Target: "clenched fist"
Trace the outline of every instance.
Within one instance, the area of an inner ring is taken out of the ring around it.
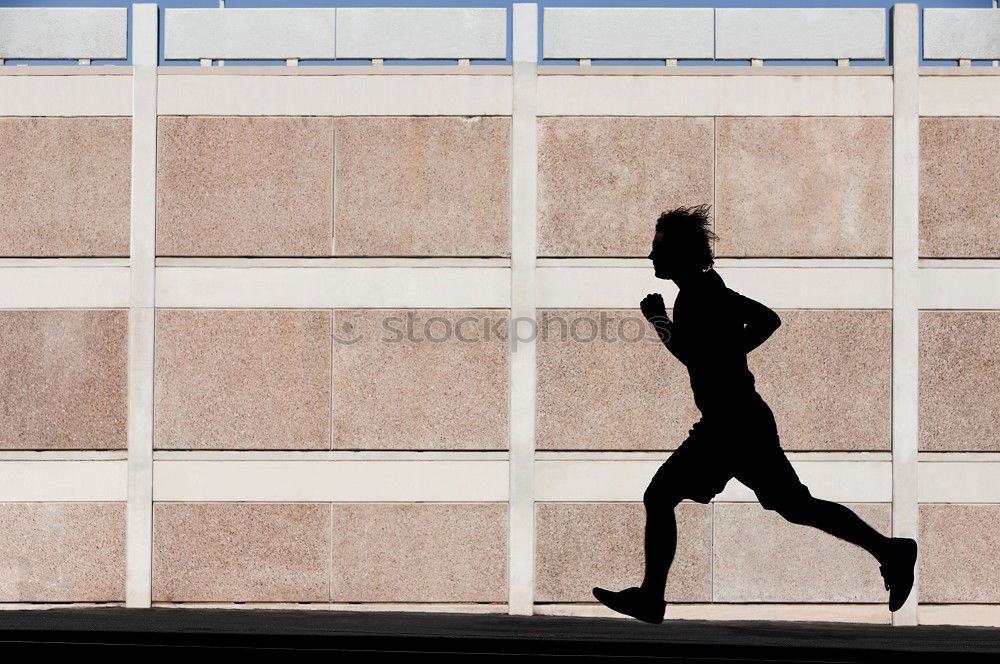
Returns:
[[[647,321],[651,323],[662,338],[666,335],[669,335],[670,327],[672,323],[666,313],[665,307],[662,296],[658,293],[648,293],[646,297],[641,301],[640,306],[641,310]]]
[[[669,320],[667,316],[663,299],[659,293],[648,293],[646,297],[640,302],[640,307],[643,314],[648,321],[653,322],[653,318],[661,318]]]

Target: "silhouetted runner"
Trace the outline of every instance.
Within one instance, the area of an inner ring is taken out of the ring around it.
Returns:
[[[611,609],[653,624],[662,623],[665,610],[664,594],[668,572],[676,549],[675,507],[683,498],[706,504],[734,477],[755,492],[761,505],[793,523],[809,525],[864,548],[877,559],[889,596],[889,610],[897,611],[911,592],[917,549],[914,539],[885,537],[845,506],[813,497],[799,479],[780,446],[773,412],[757,392],[745,355],[763,343],[782,324],[778,315],[767,307],[728,288],[715,269],[710,241],[717,238],[709,228],[708,205],[665,211],[657,221],[650,257],[657,278],[673,280],[679,289],[673,308],[674,321],[669,320],[661,294],[648,293],[639,306],[669,351],[687,367],[695,403],[702,415],[689,431],[689,435],[657,470],[643,496],[646,515],[644,551],[645,573],[641,586],[614,592],[595,586],[593,596]]]

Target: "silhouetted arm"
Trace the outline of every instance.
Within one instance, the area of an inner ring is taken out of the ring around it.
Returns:
[[[730,290],[730,296],[740,320],[745,323],[743,342],[743,352],[748,353],[755,349],[768,339],[781,324],[781,320],[778,314],[763,304]]]

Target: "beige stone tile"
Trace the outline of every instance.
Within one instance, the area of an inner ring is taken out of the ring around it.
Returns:
[[[152,591],[154,601],[259,601],[264,602],[327,601],[329,596],[330,506],[326,504],[288,503],[156,503],[153,515],[153,558]]]
[[[418,504],[384,503],[353,504],[337,503],[333,505],[333,529],[331,602],[507,602],[507,529],[508,509],[506,503],[422,503]]]
[[[701,416],[692,399],[689,377],[685,367],[667,350],[638,310],[638,301],[636,309],[542,309],[538,310],[537,367],[537,415],[536,444],[538,449],[615,449],[619,450],[674,449],[687,437],[690,427]]]
[[[510,256],[510,117],[368,117],[341,117],[336,120],[335,254],[339,255],[384,256]]]
[[[331,252],[333,189],[333,119],[321,117],[240,117],[160,116],[157,131],[156,251],[158,255],[279,256],[328,256]]]
[[[538,122],[538,255],[546,256],[647,256],[651,247],[656,221],[662,212],[676,207],[713,203],[713,117],[542,117]]]
[[[125,592],[125,503],[17,503],[0,503],[0,602],[84,602],[123,601]]]
[[[331,312],[324,310],[234,309],[214,310],[161,309],[156,312],[156,335],[154,409],[155,448],[164,449],[328,449],[330,437],[331,347]]]
[[[508,310],[396,309],[347,309],[334,311],[334,363],[333,448],[338,449],[506,449],[508,445],[509,375]]]
[[[129,252],[131,153],[131,119],[110,117],[1,117],[0,122],[0,256],[127,256]]]
[[[1000,196],[997,192],[996,175],[1000,168],[1000,118],[966,117],[943,118],[920,118],[920,192],[919,199],[920,221],[919,254],[928,257],[1000,257]]]
[[[536,602],[596,602],[590,590],[595,586],[616,590],[641,584],[644,571],[644,543],[645,509],[642,503],[536,503]],[[672,602],[705,602],[711,599],[711,562],[712,528],[710,507],[686,501],[679,504],[675,512],[678,532],[677,550],[669,573],[665,598]]]
[[[0,310],[0,383],[5,387],[0,394],[0,449],[122,449],[127,447],[127,311],[122,309],[94,310]]]
[[[996,564],[997,552],[1000,544],[1000,504],[924,504],[919,506],[919,550],[918,555],[919,601],[930,603],[1000,603],[1000,567]]]
[[[888,602],[888,594],[885,590],[877,561],[863,549],[812,527],[787,522],[776,512],[765,510],[756,503],[716,503],[714,515],[714,601],[722,602]],[[853,503],[846,506],[882,534],[889,534],[891,505]]]
[[[783,323],[766,342],[748,355],[748,365],[755,376],[757,389],[774,412],[782,447],[791,450],[890,450],[891,443],[891,312],[886,310],[778,310]]]
[[[716,249],[717,256],[889,256],[891,252],[891,167],[892,161],[891,118],[801,117],[721,117],[717,119],[717,194],[716,231],[720,237]]]
[[[920,386],[919,393],[919,449],[931,451],[1000,451],[1000,311],[921,311],[919,317],[920,352],[919,363]]]

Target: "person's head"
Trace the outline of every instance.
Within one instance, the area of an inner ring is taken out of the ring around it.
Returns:
[[[672,279],[679,274],[703,272],[714,265],[711,241],[717,238],[710,228],[709,211],[710,205],[705,204],[691,207],[681,207],[662,213],[657,221],[651,251],[648,257],[652,261],[657,278]]]

